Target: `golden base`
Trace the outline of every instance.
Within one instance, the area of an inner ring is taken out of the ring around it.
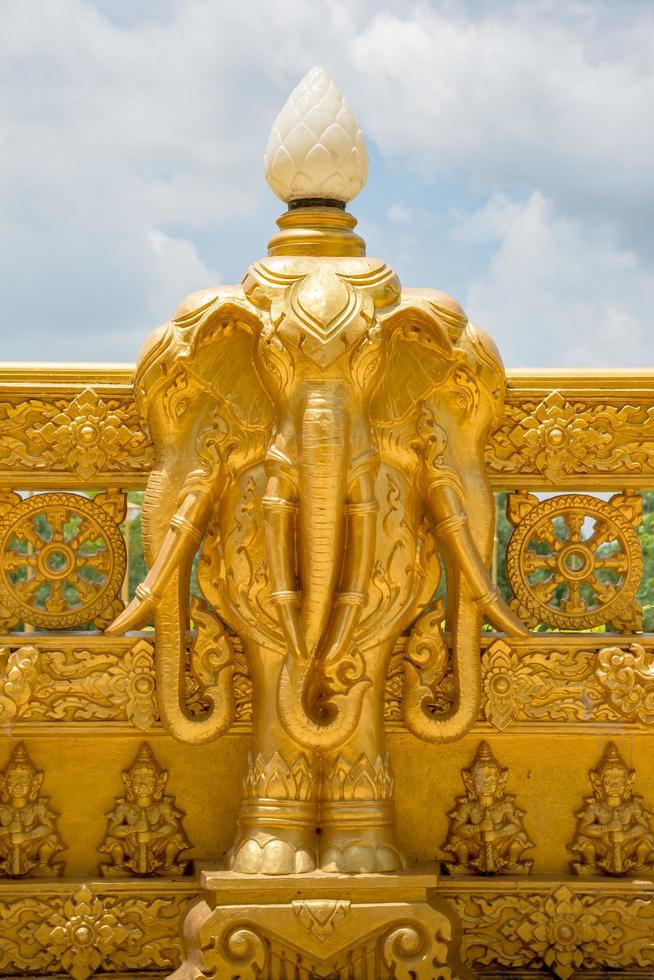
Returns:
[[[472,976],[459,962],[460,935],[457,916],[446,900],[436,894],[437,876],[433,867],[388,874],[332,874],[321,872],[303,875],[269,877],[244,875],[218,869],[202,870],[200,877],[202,895],[186,916],[184,927],[185,960],[169,980],[197,980],[210,977],[219,980],[262,980],[290,976],[299,980],[348,980],[354,976],[359,980],[462,980]]]

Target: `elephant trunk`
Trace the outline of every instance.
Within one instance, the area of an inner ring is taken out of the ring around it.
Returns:
[[[455,483],[445,470],[430,483],[429,501],[437,537],[445,560],[451,616],[452,650],[455,697],[453,707],[443,714],[433,715],[429,709],[434,695],[425,673],[408,658],[405,662],[403,705],[405,723],[412,733],[429,742],[448,742],[459,738],[467,732],[478,719],[481,695],[481,666],[479,636],[484,614],[494,626],[514,636],[523,635],[528,631],[503,601],[490,580],[480,553],[471,533]]]
[[[188,595],[191,555],[184,568],[173,572],[155,611],[155,622],[157,641],[156,676],[159,709],[162,723],[169,733],[177,739],[190,744],[200,744],[217,738],[229,728],[233,721],[235,709],[232,675],[231,651],[228,646],[222,652],[223,667],[218,674],[216,683],[203,691],[203,696],[213,703],[210,711],[205,717],[193,717],[186,706],[186,675],[185,666],[187,641],[185,620],[182,616],[182,611]],[[223,636],[223,647],[229,642]]]
[[[187,617],[190,576],[194,556],[207,524],[212,498],[212,487],[200,471],[190,474],[178,498],[176,511],[171,518],[146,579],[137,587],[135,598],[106,631],[110,636],[141,627],[154,613],[157,640],[156,657],[157,698],[162,723],[175,738],[195,745],[218,737],[232,724],[235,710],[232,677],[232,660],[227,638],[220,638],[221,652],[216,682],[202,692],[213,705],[206,717],[193,717],[185,705],[187,642]],[[157,512],[164,486],[163,479],[158,475],[149,482],[146,496],[148,519]],[[152,555],[152,529],[148,526],[148,549]]]
[[[304,406],[300,427],[299,468],[299,510],[298,514],[302,595],[302,618],[307,652],[313,657],[333,609],[334,596],[337,588],[343,550],[346,486],[349,432],[348,415],[331,387],[318,387],[309,393]]]
[[[280,719],[288,734],[306,748],[321,751],[334,751],[352,735],[359,721],[363,698],[370,682],[362,678],[345,693],[337,693],[324,702],[320,669],[322,642],[339,607],[338,590],[342,583],[350,445],[349,417],[341,390],[325,385],[313,387],[305,399],[299,426],[299,445],[297,537],[301,587],[301,619],[306,657],[299,657],[290,649],[281,671],[278,689],[278,707]],[[340,631],[344,645],[349,647],[350,631]]]
[[[431,686],[425,683],[420,669],[409,661],[405,661],[405,671],[403,701],[403,713],[406,726],[417,737],[428,742],[450,742],[462,737],[478,719],[481,695],[481,665],[479,653],[479,636],[482,614],[472,597],[468,584],[460,570],[453,574],[453,585],[457,593],[454,615],[451,623],[455,698],[453,706],[443,714],[433,715],[430,710],[433,694]]]

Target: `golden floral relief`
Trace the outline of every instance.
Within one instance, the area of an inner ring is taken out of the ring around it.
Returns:
[[[182,821],[184,814],[176,805],[174,796],[165,794],[168,772],[160,767],[147,743],[143,742],[131,767],[122,774],[126,795],[116,799],[116,806],[108,815],[107,831],[99,851],[108,855],[111,861],[100,865],[100,872],[107,877],[127,875],[144,876],[152,875],[169,876],[181,875],[190,871],[190,863],[183,855],[192,845],[186,835]]]
[[[103,399],[92,387],[82,387],[71,400],[59,397],[48,399],[32,397],[28,388],[24,400],[5,400],[0,403],[0,469],[9,470],[71,472],[87,483],[100,474],[114,473],[139,474],[149,471],[152,461],[152,450],[147,436],[139,420],[131,391],[121,397],[111,396]]]
[[[163,975],[178,964],[180,955],[178,920],[190,901],[187,894],[171,894],[168,890],[154,897],[121,893],[98,894],[87,884],[78,884],[63,892],[0,897],[0,968],[4,975],[65,975],[77,980],[86,980],[96,973],[132,971],[163,971]]]
[[[129,721],[139,730],[149,729],[156,722],[156,712],[153,644],[144,639],[128,640],[127,644],[110,645],[95,637],[86,642],[65,643],[49,640],[27,645],[0,647],[0,723],[74,721],[78,722]]]
[[[44,774],[35,767],[23,744],[19,743],[14,750],[6,767],[0,775],[0,877],[13,878],[61,876],[65,865],[53,859],[66,847],[57,830],[57,813],[50,807],[49,798],[40,794]]]
[[[639,392],[638,397],[600,389],[598,399],[575,395],[567,398],[557,390],[550,391],[538,402],[527,392],[510,390],[502,422],[491,436],[486,457],[491,473],[506,478],[506,474],[517,475],[542,476],[551,487],[579,476],[629,473],[652,474],[651,442],[654,437],[654,409],[649,392]]]
[[[463,930],[462,956],[465,963],[483,976],[485,967],[495,970],[504,967],[513,971],[546,969],[561,980],[568,980],[580,970],[643,970],[642,976],[648,977],[654,966],[654,950],[651,939],[654,922],[654,903],[650,892],[637,895],[599,892],[590,889],[585,892],[562,883],[547,891],[526,891],[519,893],[468,892],[448,895],[460,917]]]
[[[477,874],[490,875],[502,873],[524,874],[531,872],[533,861],[524,857],[525,851],[535,846],[528,836],[523,824],[524,811],[515,804],[515,796],[505,791],[509,770],[500,766],[486,742],[481,742],[468,769],[461,770],[466,794],[457,798],[455,808],[448,813],[449,825],[447,837],[441,847],[452,855],[451,859],[443,862],[443,870],[449,874]]]
[[[635,772],[627,767],[614,744],[609,743],[596,769],[588,773],[594,794],[586,798],[584,807],[576,813],[577,825],[574,837],[567,848],[577,856],[570,866],[573,873],[579,875],[624,875],[629,874],[650,875],[654,873],[654,832],[651,826],[652,811],[645,808],[642,796],[633,793]]]

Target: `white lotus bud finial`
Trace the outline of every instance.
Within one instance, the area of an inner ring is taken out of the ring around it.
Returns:
[[[368,169],[368,160],[363,134],[349,105],[328,74],[321,67],[314,67],[301,81],[291,94],[274,123],[264,158],[267,180],[274,192],[285,202],[315,199],[326,199],[346,203],[355,197],[366,183]]]

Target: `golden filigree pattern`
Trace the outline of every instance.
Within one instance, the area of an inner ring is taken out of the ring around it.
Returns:
[[[153,645],[145,639],[138,639],[124,650],[100,641],[69,645],[59,649],[37,644],[0,647],[0,724],[12,721],[129,721],[138,729],[145,730],[153,726],[157,718],[155,692]]]
[[[502,638],[489,644],[482,657],[482,717],[500,731],[515,721],[564,721],[573,722],[627,721],[643,725],[651,724],[654,681],[647,667],[653,654],[639,644],[633,644],[626,649],[611,647],[597,650],[597,644],[584,648],[582,642],[547,649],[547,640],[543,639],[541,649],[526,647],[514,648]]]
[[[550,486],[576,477],[609,474],[653,474],[650,447],[654,435],[654,408],[648,391],[637,397],[603,389],[597,398],[590,399],[577,394],[566,397],[558,391],[550,391],[538,402],[528,392],[510,389],[503,419],[491,437],[486,456],[490,470],[506,479],[508,475],[543,476]]]
[[[550,723],[625,723],[644,728],[651,725],[654,717],[654,670],[652,666],[654,653],[649,640],[620,646],[602,647],[602,640],[578,637],[556,640],[547,634],[530,637],[529,643],[510,642],[504,638],[482,641],[482,692],[480,722],[485,721],[501,732],[515,722]],[[403,642],[395,649],[388,675],[385,694],[385,718],[388,725],[402,724]],[[452,703],[454,687],[451,670],[446,673],[435,692],[434,702],[441,711]]]
[[[522,874],[529,873],[533,866],[533,861],[524,857],[525,851],[534,847],[523,825],[524,811],[515,805],[515,796],[505,791],[509,770],[500,766],[486,742],[481,742],[468,769],[463,769],[461,774],[466,793],[456,799],[456,806],[448,813],[449,825],[447,837],[441,846],[451,857],[443,863],[443,870],[449,874],[482,874],[486,875],[504,873]]]
[[[90,636],[85,640],[41,637],[28,644],[18,645],[12,642],[0,646],[0,722],[115,722],[128,721],[140,730],[149,730],[158,721],[154,664],[154,635],[109,641],[106,637]],[[240,644],[236,644],[234,655],[234,690],[236,721],[247,724],[252,718],[251,680]],[[201,713],[204,709],[202,694],[206,688],[192,672],[189,664],[186,677],[191,710]],[[15,637],[6,636],[4,641],[15,641]]]
[[[40,794],[44,773],[36,768],[23,744],[18,743],[6,767],[0,775],[0,877],[23,878],[30,876],[45,877],[61,876],[65,864],[54,860],[58,853],[66,848],[58,832],[57,823],[58,814],[50,807],[49,798]]]
[[[605,691],[608,701],[622,717],[649,725],[654,724],[654,650],[646,649],[639,643],[633,643],[626,650],[616,646],[606,647],[599,651],[594,674],[595,678]]]
[[[131,391],[127,390],[122,397],[101,397],[92,387],[83,387],[71,400],[59,397],[49,399],[30,397],[14,401],[7,398],[0,403],[0,469],[59,472],[72,472],[85,482],[101,474],[141,474],[148,471],[152,463],[152,449],[138,418]]]
[[[573,840],[567,846],[577,859],[570,863],[572,872],[579,875],[613,875],[638,874],[642,876],[654,874],[654,835],[650,821],[652,814],[643,804],[643,797],[633,793],[635,772],[627,767],[614,744],[609,743],[597,767],[588,774],[594,794],[585,799],[585,805],[576,814],[577,824]]]
[[[125,544],[118,525],[124,519],[126,502],[123,493],[108,492],[91,499],[77,494],[63,493],[44,493],[25,498],[5,512],[0,522],[0,602],[7,611],[6,628],[22,622],[50,629],[64,629],[94,621],[100,626],[105,625],[124,607],[118,595],[126,570]]]
[[[642,520],[641,499],[630,493],[614,495],[608,502],[586,495],[566,494],[540,501],[531,494],[509,494],[506,513],[516,528],[508,544],[506,559],[507,578],[515,597],[515,608],[522,615],[526,609],[531,626],[541,622],[562,629],[589,629],[602,624],[619,622],[621,628],[642,629],[642,612],[635,598],[643,571],[642,549],[634,527]]]
[[[545,968],[562,980],[568,980],[578,969],[623,970],[633,967],[645,970],[654,968],[654,948],[651,943],[654,915],[652,897],[588,893],[561,884],[548,893],[528,892],[490,895],[475,891],[451,897],[461,918],[463,930],[462,955],[465,963],[477,971],[485,967],[534,970]]]
[[[84,884],[73,886],[68,894],[56,893],[0,898],[0,968],[4,975],[24,974],[64,974],[78,980],[85,980],[99,971],[170,970],[178,965],[180,954],[178,932],[179,917],[188,904],[188,895],[170,895],[152,898],[121,893],[98,894],[94,888]]]
[[[131,767],[122,773],[126,796],[116,798],[116,806],[109,814],[106,835],[98,850],[109,856],[110,862],[99,865],[101,874],[106,877],[127,875],[144,876],[152,875],[167,876],[183,875],[190,870],[190,862],[185,859],[185,853],[192,845],[185,832],[182,819],[184,814],[176,805],[174,796],[165,793],[169,772],[161,768],[148,744],[143,742]]]

